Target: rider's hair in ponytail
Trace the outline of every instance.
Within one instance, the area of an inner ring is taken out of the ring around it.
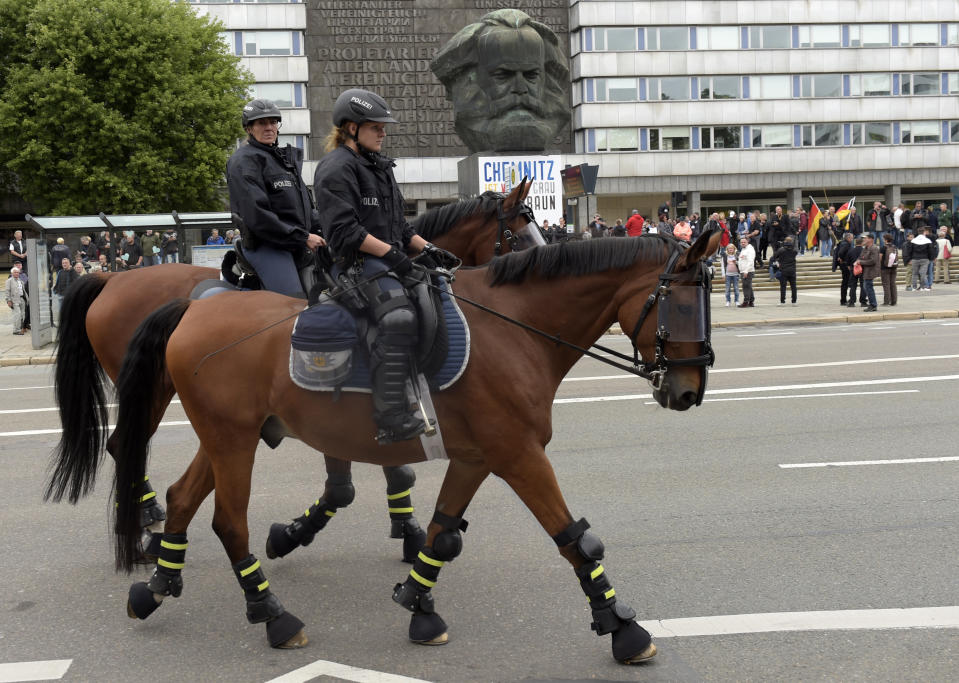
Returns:
[[[351,139],[346,128],[349,122],[346,122],[343,126],[339,127],[333,126],[325,139],[325,152],[328,153],[340,146],[345,144],[347,140]]]

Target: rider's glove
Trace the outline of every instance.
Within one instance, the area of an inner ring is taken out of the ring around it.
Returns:
[[[412,268],[412,262],[406,254],[395,247],[392,247],[389,252],[382,256],[382,259],[397,276],[403,276],[409,273]]]
[[[437,265],[437,266],[446,270],[453,271],[461,265],[462,261],[452,253],[436,246],[431,243],[427,243],[423,249],[423,253],[429,256]]]

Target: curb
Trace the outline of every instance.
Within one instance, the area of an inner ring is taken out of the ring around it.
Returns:
[[[51,355],[39,355],[35,356],[25,356],[10,358],[6,358],[0,359],[0,367],[26,366],[31,365],[51,365],[55,363],[55,357]]]

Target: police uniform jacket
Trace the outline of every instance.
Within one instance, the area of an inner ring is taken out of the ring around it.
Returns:
[[[319,208],[320,223],[324,236],[334,253],[350,262],[355,258],[361,244],[369,234],[402,250],[406,249],[415,233],[403,215],[403,199],[392,170],[394,163],[391,158],[375,153],[358,154],[348,147],[340,146],[323,157],[318,164],[314,178],[314,191]]]
[[[312,228],[318,228],[307,189],[301,179],[302,151],[292,146],[264,145],[251,138],[232,155],[227,164],[227,174],[231,210],[244,220],[241,232],[246,247],[256,249],[261,243],[292,252],[297,252],[306,246],[307,237]]]

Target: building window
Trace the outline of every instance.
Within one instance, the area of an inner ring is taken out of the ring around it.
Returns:
[[[959,23],[951,23],[947,25],[947,45],[953,46],[954,45],[959,45]]]
[[[816,147],[831,146],[840,146],[842,143],[842,129],[841,124],[816,124],[814,127],[814,143]]]
[[[948,94],[959,94],[959,72],[953,72],[947,74],[947,90]]]
[[[637,38],[637,29],[631,27],[627,28],[593,28],[593,51],[635,51],[638,49]]]
[[[940,42],[939,25],[932,23],[918,23],[914,24],[899,24],[899,42],[900,46],[939,46]]]
[[[940,94],[941,86],[940,87],[941,79],[939,73],[916,73],[912,74],[901,74],[901,95],[936,95]]]
[[[750,76],[750,99],[784,99],[792,97],[792,90],[790,77],[786,75],[779,76]]]
[[[665,77],[663,78],[649,78],[649,100],[690,100],[690,79],[687,77]]]
[[[749,49],[787,49],[791,48],[791,32],[789,26],[754,26],[749,28]]]
[[[793,127],[790,125],[765,125],[751,127],[752,143],[752,147],[758,148],[763,147],[770,148],[787,147],[791,147],[793,143]]]
[[[253,32],[243,31],[241,43],[243,56],[277,56],[294,55],[294,32],[286,31],[261,31]]]
[[[689,27],[650,27],[646,29],[646,50],[689,50]]]
[[[891,74],[885,73],[866,73],[862,74],[852,74],[850,78],[850,96],[889,96],[892,92],[892,81]]]
[[[613,128],[609,129],[595,129],[596,151],[599,152],[637,151],[639,147],[638,138],[638,129],[632,128]]]
[[[841,30],[839,25],[812,25],[812,26],[799,26],[799,47],[804,48],[814,47],[821,48],[836,48],[841,47]]]
[[[702,149],[737,149],[742,147],[742,130],[740,126],[722,126],[720,127],[704,127],[701,129]]]
[[[886,24],[866,24],[862,25],[853,25],[849,26],[850,39],[850,47],[886,47],[891,46],[891,35],[890,26]]]
[[[593,101],[602,102],[614,102],[639,101],[638,79],[634,78],[599,78],[594,80],[595,88],[595,97]]]
[[[959,121],[950,121],[951,137],[951,142],[959,143]]]
[[[855,123],[851,125],[852,130],[851,141],[852,145],[887,145],[892,144],[892,137],[891,124],[888,122],[870,122],[868,123]]]
[[[671,151],[690,149],[690,143],[691,139],[689,127],[678,127],[673,127],[653,128],[649,129],[650,143],[650,150]]]
[[[742,79],[738,76],[714,76],[712,77],[700,77],[700,99],[740,99],[741,95],[740,91]]]
[[[840,97],[842,93],[842,79],[840,74],[818,74],[816,75],[804,75],[800,77],[801,89],[801,97],[807,98],[814,97],[820,98],[827,97]]]
[[[735,50],[740,48],[740,32],[739,27],[729,26],[714,26],[709,27],[701,27],[697,29],[697,49],[707,49],[714,50],[731,49]]]
[[[303,106],[302,84],[294,83],[258,83],[251,87],[251,96],[254,98],[259,98],[271,100],[279,107],[290,108]]]
[[[902,138],[902,144],[940,143],[940,129],[939,122],[933,121],[922,121],[920,122],[904,122],[901,124]]]
[[[279,146],[291,145],[301,150],[305,151],[305,135],[277,135],[277,142]]]

